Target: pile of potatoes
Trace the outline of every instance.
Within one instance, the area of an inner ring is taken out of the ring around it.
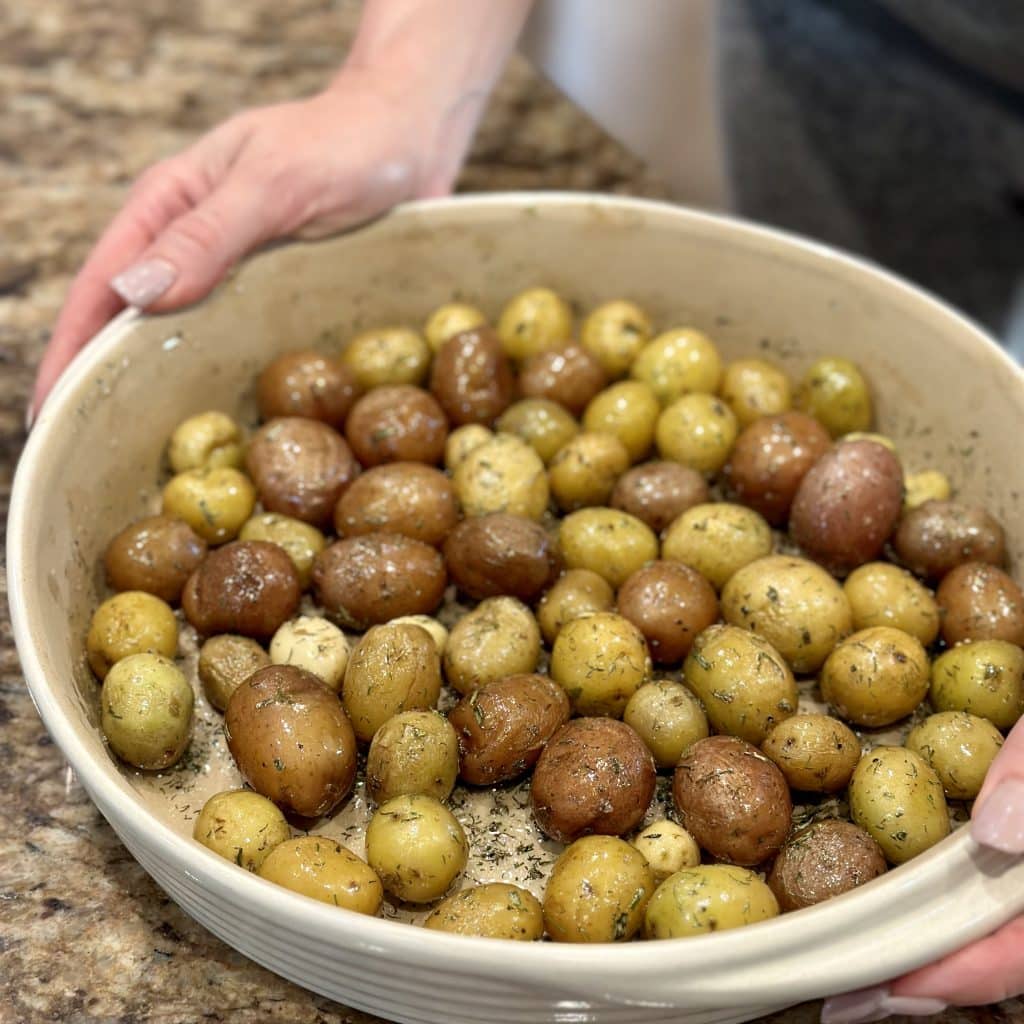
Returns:
[[[762,357],[726,363],[705,334],[682,326],[656,334],[646,313],[629,300],[604,303],[577,325],[568,302],[546,287],[515,295],[491,327],[482,311],[458,302],[436,309],[422,331],[394,326],[359,333],[338,356],[290,351],[265,368],[255,385],[261,424],[248,435],[222,411],[188,417],[171,435],[161,509],[112,538],[103,563],[113,595],[96,610],[87,639],[88,662],[102,683],[101,723],[112,751],[131,766],[156,772],[174,766],[189,745],[194,689],[176,660],[181,621],[202,640],[197,674],[246,787],[213,796],[195,821],[196,840],[261,877],[349,910],[375,915],[385,900],[425,908],[425,927],[482,936],[579,942],[678,937],[748,924],[850,891],[930,847],[950,832],[949,800],[970,801],[1024,704],[1024,595],[1006,572],[1003,529],[985,509],[952,499],[941,471],[907,474],[890,440],[872,433],[872,398],[860,370],[844,358],[819,358],[796,384]],[[457,787],[509,787],[527,778],[536,837],[565,845],[538,898],[506,878],[460,888],[471,839],[447,803]],[[349,798],[358,775],[376,809],[365,833],[366,861],[316,829]],[[671,773],[672,816],[651,820],[659,773]],[[896,727],[905,745],[877,744],[878,730]],[[801,692],[829,706],[831,715],[801,709]],[[793,800],[819,809],[795,828]]]

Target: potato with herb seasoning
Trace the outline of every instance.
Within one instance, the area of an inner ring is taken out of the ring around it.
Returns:
[[[447,628],[437,619],[428,615],[419,614],[402,616],[389,620],[389,624],[407,624],[419,626],[429,634],[435,643],[439,656],[443,656],[447,643],[449,634]]]
[[[965,712],[947,711],[932,715],[916,726],[906,738],[905,745],[924,759],[936,773],[948,798],[964,800],[974,799],[980,791],[989,767],[1003,745],[1003,737],[997,728],[986,719]]]
[[[947,836],[950,830],[949,816],[941,782],[932,768],[915,752],[901,747],[879,746],[863,755],[852,777],[849,788],[850,813],[854,822],[872,836],[889,862],[898,865],[910,860]]]
[[[1019,646],[1001,640],[988,640],[961,644],[942,653],[931,665],[930,700],[936,711],[961,711],[985,718],[999,728],[1005,730],[1011,728],[1024,712],[1024,653]]]
[[[307,590],[311,583],[313,563],[317,554],[327,545],[324,535],[314,526],[292,517],[273,513],[263,513],[251,517],[242,527],[238,539],[243,541],[258,540],[276,544],[285,550],[294,563],[302,589]]]
[[[248,637],[226,633],[213,636],[204,642],[200,650],[198,662],[198,674],[208,700],[213,707],[220,711],[225,711],[232,694],[249,676],[271,664],[270,657],[260,644]]]
[[[178,425],[171,434],[168,447],[168,459],[174,472],[179,473],[192,469],[220,467],[226,466],[238,468],[242,461],[242,438],[240,429],[233,419],[225,413],[218,411],[209,411],[190,417]]]
[[[594,613],[612,610],[615,596],[612,588],[603,577],[588,569],[572,569],[563,573],[554,583],[541,600],[537,610],[537,619],[545,641],[551,645],[564,625],[574,619]]]
[[[382,803],[401,795],[425,795],[443,801],[450,796],[458,774],[459,762],[459,744],[455,730],[443,716],[432,710],[402,711],[388,719],[376,730],[370,745],[366,767],[367,792],[375,802]]]
[[[725,622],[751,630],[768,640],[798,674],[812,673],[820,667],[838,642],[852,631],[852,615],[849,602],[839,583],[822,568],[806,559],[780,555],[772,555],[752,562],[738,570],[724,587],[721,596],[721,608]]]
[[[552,289],[544,287],[533,287],[517,294],[505,305],[498,319],[497,331],[504,349],[508,356],[517,361],[522,361],[541,352],[555,348],[565,343],[572,336],[573,318],[572,311],[568,303]]]
[[[271,639],[269,650],[270,659],[273,664],[295,665],[310,672],[318,678],[330,689],[336,692],[340,689],[350,654],[349,643],[342,630],[321,616],[300,616],[282,624]]]
[[[408,903],[428,903],[443,896],[464,868],[468,858],[468,844],[462,827],[454,815],[439,801],[426,795],[403,795],[392,798],[378,808],[366,830],[367,860],[379,876],[386,892]]]
[[[683,395],[663,410],[656,424],[655,439],[658,452],[663,459],[675,461],[705,474],[716,474],[728,460],[739,429],[735,415],[723,401],[715,396],[699,393]]]
[[[773,727],[761,745],[762,751],[779,767],[792,789],[807,792],[835,793],[846,787],[861,756],[861,745],[857,737],[844,723],[827,715],[804,713],[789,717]]]
[[[444,410],[432,394],[421,388],[407,385],[373,389],[355,402],[346,420],[345,437],[360,464],[366,468],[397,461],[417,462],[433,465],[441,461],[448,434],[448,423]]]
[[[651,461],[630,469],[617,480],[609,502],[610,506],[635,516],[659,534],[691,507],[707,502],[708,488],[704,478],[691,468],[669,461]]]
[[[626,380],[613,384],[596,395],[588,405],[583,415],[582,424],[584,430],[595,433],[611,434],[621,441],[629,454],[630,462],[638,462],[648,453],[653,442],[656,424],[661,411],[660,404],[649,386],[639,381]]]
[[[412,328],[400,326],[377,327],[361,332],[349,340],[341,355],[342,362],[352,373],[358,386],[364,390],[385,386],[418,385],[423,381],[429,368],[432,354],[430,347],[422,336]]]
[[[636,356],[630,368],[631,377],[649,385],[662,405],[666,406],[685,394],[693,392],[713,394],[717,391],[721,376],[722,364],[717,348],[705,334],[693,328],[672,328],[660,334],[642,348]]]
[[[967,562],[956,567],[944,577],[936,592],[936,600],[940,608],[942,637],[949,646],[963,641],[1000,640],[1019,645],[1024,644],[1024,594],[1016,582],[1005,572],[990,564],[979,562]]]
[[[524,396],[549,399],[563,406],[574,416],[579,416],[589,402],[608,382],[607,376],[596,358],[580,345],[571,343],[537,353],[526,360],[520,368],[519,385]]]
[[[511,363],[502,350],[501,341],[491,328],[485,326],[464,331],[451,337],[437,352],[430,379],[430,390],[453,426],[472,424],[490,425],[515,400],[516,382]]]
[[[642,853],[652,869],[656,883],[660,884],[669,876],[682,869],[699,865],[701,860],[700,850],[695,840],[686,830],[671,820],[662,819],[652,823],[642,830],[631,840],[631,844]]]
[[[125,591],[107,599],[94,612],[86,639],[86,651],[90,668],[100,680],[104,679],[111,667],[123,658],[142,653],[155,653],[172,659],[177,651],[178,628],[174,613],[168,604],[152,594],[141,591]]]
[[[308,897],[348,910],[372,916],[377,914],[383,899],[383,887],[376,872],[341,843],[323,836],[313,834],[287,840],[273,848],[257,870],[260,877]]]
[[[939,633],[939,610],[933,594],[905,570],[886,562],[871,562],[857,568],[847,578],[843,587],[850,604],[854,629],[859,630],[875,626],[890,626],[915,636],[926,648],[933,643]]]
[[[629,454],[621,441],[613,435],[585,431],[572,438],[553,458],[549,467],[549,483],[552,496],[561,510],[570,511],[586,507],[604,505],[612,493],[618,479],[629,468]]]
[[[533,673],[540,657],[541,641],[539,626],[529,608],[515,598],[500,596],[484,600],[456,623],[450,632],[443,660],[445,677],[451,686],[462,695],[468,694],[488,682],[513,675]]]
[[[115,536],[109,544],[104,555],[104,566],[108,583],[115,591],[145,591],[170,604],[177,603],[188,578],[207,554],[207,544],[185,521],[165,516],[150,516],[135,521]]]
[[[607,508],[584,508],[570,514],[562,520],[559,530],[559,543],[566,566],[571,569],[588,569],[604,577],[611,586],[620,587],[631,574],[658,557],[658,541],[653,531],[638,519],[626,513]]]
[[[564,688],[572,703],[574,712],[581,715],[620,718],[629,700],[651,675],[651,660],[643,635],[636,626],[622,616],[611,612],[601,612],[569,621],[558,633],[552,649],[550,671],[552,678]]]
[[[903,507],[904,515],[930,501],[945,501],[950,498],[952,489],[949,479],[942,471],[930,469],[904,475],[904,500]]]
[[[614,300],[601,304],[589,313],[581,326],[580,344],[595,357],[609,378],[616,379],[627,373],[634,359],[653,334],[652,325],[646,313],[636,304],[628,300]]]
[[[543,462],[531,446],[511,434],[498,434],[490,441],[470,451],[455,468],[452,481],[460,505],[465,516],[480,516],[499,511],[538,520],[542,518],[547,508],[549,496],[548,479]]]
[[[717,393],[731,410],[741,429],[763,416],[775,416],[787,412],[792,404],[790,383],[788,377],[781,369],[764,359],[751,358],[737,360],[726,365]]]
[[[526,941],[536,941],[542,938],[544,931],[543,911],[540,903],[530,892],[515,885],[502,882],[490,882],[464,889],[450,896],[431,912],[423,923],[424,928],[471,936]]]
[[[487,317],[480,309],[469,303],[454,301],[441,305],[430,314],[423,328],[423,333],[435,355],[445,342],[455,335],[467,330],[487,325]]]
[[[324,422],[338,430],[343,429],[346,417],[359,393],[355,375],[341,360],[309,349],[284,353],[267,365],[257,380],[257,398],[261,419],[268,420],[280,417],[299,416]]]
[[[471,451],[493,439],[495,435],[491,430],[480,424],[469,423],[457,428],[449,434],[445,443],[444,464],[449,473],[454,473],[455,469]]]
[[[659,769],[675,768],[682,756],[695,742],[708,736],[709,732],[708,720],[700,701],[684,685],[671,680],[663,679],[646,683],[639,687],[629,700],[623,714],[623,721],[635,730],[652,754]]]
[[[793,675],[782,656],[767,640],[747,630],[730,625],[716,624],[708,627],[696,639],[683,667],[685,682],[702,703],[712,726],[716,731],[738,737],[756,745],[761,744],[773,727],[796,712],[799,698]]]
[[[648,904],[644,921],[644,937],[648,939],[667,939],[685,937],[747,926],[779,915],[779,907],[771,890],[755,872],[727,864],[713,864],[686,868],[675,873],[662,882]]]
[[[823,665],[819,680],[823,698],[846,720],[858,725],[874,728],[891,724],[912,713],[929,692],[929,661],[921,642],[905,632],[889,627],[872,627],[855,633],[838,644]]]
[[[163,488],[161,510],[163,516],[182,520],[201,538],[210,545],[222,544],[236,537],[242,526],[252,514],[257,495],[255,487],[246,475],[233,467],[222,466],[187,470],[174,476]]]
[[[858,367],[848,360],[836,357],[827,357],[815,361],[804,375],[797,389],[795,400],[796,407],[821,422],[834,438],[856,431],[870,430],[873,414],[871,396],[867,383]]]
[[[532,447],[546,464],[579,432],[580,426],[565,408],[553,401],[542,398],[528,398],[517,402],[508,407],[498,419],[495,426],[498,431],[515,435]]]
[[[402,711],[431,709],[436,705],[441,689],[440,661],[434,641],[423,628],[413,625],[388,623],[370,628],[355,646],[348,660],[341,689],[341,699],[356,736],[361,742],[370,742],[377,731],[388,719]]]
[[[754,510],[726,502],[714,502],[696,505],[688,509],[668,527],[662,541],[662,557],[667,560],[681,562],[694,568],[719,591],[735,573],[744,566],[771,553],[773,544],[771,530],[766,521]]]
[[[258,870],[273,848],[291,838],[290,828],[280,809],[268,799],[250,790],[239,789],[218,793],[206,801],[193,826],[193,838],[224,858],[251,872]]]
[[[544,925],[553,941],[586,943],[628,941],[640,930],[648,902],[656,887],[653,872],[642,854],[623,840],[608,836],[587,836],[573,842],[560,856],[553,867],[546,887],[543,904]]]

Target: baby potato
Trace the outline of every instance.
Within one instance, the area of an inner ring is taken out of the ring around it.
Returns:
[[[648,902],[655,888],[654,874],[643,855],[623,840],[608,836],[586,836],[572,843],[559,857],[552,869],[543,900],[543,920],[549,936],[556,942],[590,943],[624,941],[631,939],[641,927]]]
[[[642,853],[653,871],[656,884],[660,883],[679,870],[699,865],[701,858],[700,850],[692,836],[676,823],[668,819],[662,819],[652,823],[638,833],[630,843]]]
[[[267,365],[257,380],[257,400],[262,420],[297,416],[322,421],[338,430],[343,429],[346,417],[359,393],[355,375],[339,358],[331,357],[315,351],[306,349],[284,353]]]
[[[634,303],[627,300],[613,300],[596,307],[585,319],[581,327],[580,338],[581,345],[595,357],[609,378],[616,379],[627,373],[634,359],[653,334],[651,323],[646,313]]]
[[[432,710],[412,710],[398,713],[386,720],[374,734],[369,750],[366,768],[367,792],[376,803],[383,803],[400,795],[425,795],[443,801],[449,797],[455,784],[459,766],[459,744],[455,730],[443,716]]]
[[[582,425],[585,431],[601,434],[610,434],[618,438],[627,450],[631,462],[638,462],[648,453],[654,439],[655,427],[661,411],[660,405],[654,393],[648,385],[638,381],[627,380],[616,383],[597,394],[588,405],[582,419]]]
[[[667,406],[683,395],[691,392],[714,394],[718,389],[722,368],[721,358],[713,342],[703,332],[690,328],[673,328],[660,334],[642,348],[636,356],[630,368],[630,376],[649,385],[662,405]]]
[[[112,750],[122,760],[143,770],[159,770],[175,765],[187,748],[192,731],[193,692],[185,676],[170,659],[154,653],[138,653],[119,659],[106,674],[100,698],[101,728]]]
[[[124,658],[141,653],[155,653],[172,659],[177,651],[178,632],[177,622],[169,605],[153,595],[142,591],[126,591],[105,600],[94,612],[86,639],[86,649],[89,665],[96,676],[102,680],[114,664]]]
[[[871,562],[859,567],[848,576],[843,587],[851,607],[854,629],[859,630],[875,626],[891,626],[914,636],[926,647],[933,643],[939,632],[939,612],[933,594],[905,571],[887,562]]]
[[[474,449],[493,439],[495,435],[492,431],[480,424],[467,424],[453,431],[448,437],[445,443],[444,464],[449,473],[453,473],[458,464]]]
[[[389,624],[409,624],[421,627],[430,635],[434,642],[439,656],[443,656],[447,643],[449,634],[447,628],[435,618],[427,615],[420,614],[402,616],[389,620]]]
[[[995,566],[980,562],[968,562],[956,567],[944,577],[936,592],[936,598],[940,611],[942,637],[951,646],[966,640],[1002,640],[1019,645],[1024,644],[1024,593],[1010,576]]]
[[[652,461],[630,469],[621,476],[616,483],[609,502],[610,506],[635,516],[659,534],[687,510],[695,505],[707,502],[708,488],[704,478],[693,469],[673,462],[663,461]]]
[[[497,331],[505,352],[515,361],[522,361],[541,352],[555,348],[566,342],[572,334],[573,318],[571,309],[566,301],[550,288],[534,287],[519,293],[506,304],[499,317]]]
[[[710,722],[716,731],[738,737],[759,746],[775,725],[797,712],[799,697],[793,675],[784,659],[767,640],[745,629],[722,624],[709,626],[697,637],[684,665],[684,680],[703,704]]]
[[[629,467],[629,454],[622,442],[612,434],[583,432],[571,439],[552,459],[549,469],[550,490],[558,506],[564,511],[605,504],[612,493],[618,479]]]
[[[517,402],[507,408],[497,420],[496,430],[515,435],[532,447],[546,464],[579,432],[579,424],[565,408],[553,401],[542,398],[528,398]]]
[[[455,335],[470,329],[487,325],[487,316],[474,305],[462,302],[452,302],[443,304],[433,311],[424,325],[423,334],[435,355],[445,342]]]
[[[700,573],[686,565],[672,561],[655,561],[639,569],[628,577],[619,590],[617,601],[619,613],[639,628],[647,642],[652,660],[660,664],[678,663],[688,654],[695,637],[718,619],[718,599],[713,587]]]
[[[460,776],[472,785],[491,785],[515,778],[533,767],[551,736],[570,718],[569,700],[561,687],[546,676],[530,674],[511,676],[488,682],[465,697],[449,712],[449,721],[456,731],[461,759]]]
[[[319,527],[330,523],[335,506],[343,493],[356,477],[359,467],[348,445],[342,436],[326,424],[314,420],[292,417],[272,420],[259,429],[251,440],[246,457],[246,465],[255,484],[265,511],[287,515]]]
[[[1005,730],[1013,726],[1024,711],[1024,653],[1019,646],[1000,640],[987,640],[961,644],[944,652],[931,665],[930,700],[936,711],[961,711],[985,718],[999,728]]]
[[[530,792],[534,817],[544,834],[559,842],[569,843],[586,834],[621,835],[635,829],[643,819],[654,795],[657,772],[652,756],[634,730],[621,722],[606,718],[576,718],[563,725],[544,747],[533,774]]]
[[[334,524],[339,537],[349,537],[378,532],[401,534],[430,545],[439,546],[458,522],[458,511],[455,493],[447,476],[438,469],[415,462],[393,462],[371,468],[356,478],[341,496],[334,510]]]
[[[441,802],[426,795],[400,795],[389,800],[378,808],[366,829],[366,850],[368,863],[378,874],[386,891],[394,897],[409,903],[426,903],[443,896],[464,868],[468,858],[468,844],[461,824]]]
[[[870,430],[873,416],[871,397],[867,383],[857,366],[848,360],[836,357],[828,357],[815,361],[802,378],[796,393],[796,407],[817,419],[834,438],[856,431]]]
[[[357,399],[346,420],[345,437],[360,464],[367,468],[394,461],[415,462],[433,465],[441,461],[448,434],[448,422],[444,411],[433,395],[419,387],[399,386],[377,388]]]
[[[1001,524],[981,506],[949,501],[929,501],[905,513],[893,538],[893,544],[900,561],[915,574],[930,580],[940,579],[964,562],[980,562],[1001,566],[1006,559],[1005,535]]]
[[[763,518],[754,510],[726,502],[714,502],[692,506],[670,525],[662,541],[662,556],[665,560],[685,563],[695,569],[720,591],[739,569],[771,553],[773,544],[771,529]]]
[[[323,836],[312,834],[285,841],[273,848],[257,871],[260,877],[308,897],[352,911],[373,916],[379,911],[383,898],[383,887],[375,871],[343,845]]]
[[[207,544],[185,521],[164,516],[152,516],[135,521],[115,536],[106,549],[104,560],[107,582],[116,591],[145,591],[171,604],[177,603],[189,575],[196,569],[207,553]]]
[[[852,431],[841,436],[838,440],[843,441],[871,441],[880,444],[898,457],[899,453],[896,443],[887,435],[875,432],[867,431]]]
[[[168,459],[174,473],[181,473],[191,469],[222,467],[238,468],[242,461],[241,431],[233,419],[223,412],[209,411],[190,417],[178,425],[171,435],[168,448]]]
[[[739,502],[758,511],[772,526],[782,526],[788,519],[793,500],[804,477],[811,468],[830,449],[832,441],[827,431],[817,421],[803,413],[792,411],[755,420],[744,429],[737,439],[725,469],[726,477]]]
[[[197,841],[226,859],[251,872],[257,871],[274,847],[290,839],[291,833],[288,823],[279,808],[265,797],[249,790],[238,789],[219,793],[207,800],[195,822],[192,835]]]
[[[743,866],[753,866],[766,860],[781,848],[790,830],[792,809],[789,787],[779,768],[755,747],[739,738],[719,735],[706,738],[693,744],[677,765],[673,779],[673,799],[682,826],[690,832],[701,848],[720,860]]]
[[[837,643],[852,630],[852,615],[847,597],[838,583],[824,569],[805,559],[786,556],[769,556],[750,563],[737,571],[726,584],[721,595],[722,615],[728,623],[748,629],[762,636],[787,660],[794,672],[800,674],[813,673],[822,665]]]
[[[470,451],[454,469],[453,484],[460,505],[466,516],[479,516],[497,512],[504,512],[539,520],[547,509],[549,494],[548,478],[542,461],[532,447],[511,434],[498,434],[490,441]]]
[[[683,395],[663,410],[656,423],[655,438],[657,449],[662,458],[678,462],[699,472],[711,475],[718,472],[727,461],[738,433],[738,422],[730,408],[717,397],[701,393]]]
[[[517,886],[501,882],[490,882],[464,889],[448,897],[423,922],[424,928],[472,936],[527,941],[537,941],[544,935],[544,922],[541,904],[530,892]]]
[[[604,577],[611,586],[618,587],[633,573],[647,563],[658,558],[658,540],[648,526],[629,514],[606,508],[585,508],[571,513],[562,520],[559,533],[559,544],[567,567],[571,569],[589,569]]]
[[[239,541],[264,541],[275,544],[284,549],[291,559],[298,574],[302,591],[309,588],[312,577],[312,567],[316,556],[327,545],[324,535],[315,527],[298,519],[273,513],[262,513],[252,517],[243,525],[239,535]]]
[[[188,621],[203,636],[219,633],[234,633],[259,639],[271,637],[283,623],[295,614],[301,597],[299,578],[293,562],[281,546],[261,541],[235,541],[213,551],[188,580],[182,596],[182,608]]]
[[[850,782],[849,800],[852,819],[876,841],[889,862],[896,865],[906,862],[947,836],[950,831],[948,811],[941,782],[932,768],[914,751],[899,747],[879,746],[862,756]]]
[[[201,647],[198,660],[198,674],[208,700],[213,707],[220,711],[224,711],[235,689],[255,672],[271,664],[270,656],[254,639],[234,634],[219,634],[206,640]]]
[[[528,603],[534,602],[559,574],[561,558],[553,538],[542,526],[530,519],[505,513],[494,513],[464,520],[450,532],[444,543],[443,552],[449,574],[461,591],[476,599],[502,595],[512,596]]]
[[[882,852],[875,840],[862,829],[846,821],[826,820],[813,823],[796,834],[777,856],[767,883],[776,897],[783,912],[801,909],[845,893],[885,873],[887,866]]]
[[[936,773],[948,798],[965,800],[974,799],[980,791],[990,765],[1002,747],[1003,737],[997,728],[986,719],[960,711],[945,711],[930,716],[912,730],[906,738],[905,745],[924,759]]]
[[[778,415],[791,409],[791,392],[789,379],[783,371],[766,360],[753,358],[734,361],[726,366],[717,392],[735,416],[740,428],[744,428],[760,417]]]
[[[644,922],[644,937],[650,939],[669,939],[727,930],[752,924],[777,916],[779,912],[778,903],[770,888],[752,871],[726,864],[713,864],[686,868],[675,873],[661,883],[648,904]]]
[[[418,332],[408,327],[390,326],[366,330],[351,338],[340,357],[354,376],[358,387],[365,391],[384,386],[419,385],[426,377],[432,354],[430,346]]]
[[[452,425],[459,426],[472,423],[490,425],[512,402],[515,396],[516,383],[512,365],[502,349],[501,341],[490,327],[480,327],[461,332],[450,338],[437,352],[430,380],[430,389]]]
[[[652,754],[659,769],[674,768],[682,756],[695,742],[708,736],[709,732],[708,720],[700,701],[683,684],[664,679],[645,683],[637,689],[629,700],[623,714],[623,721],[635,730]]]
[[[845,575],[856,567],[879,557],[901,514],[903,479],[899,460],[883,446],[871,441],[842,441],[820,458],[805,474],[796,492],[790,513],[790,530],[793,538],[809,556],[837,575]]]
[[[643,634],[623,616],[610,612],[600,612],[566,622],[556,637],[552,651],[550,670],[552,678],[564,688],[572,703],[574,712],[579,715],[621,717],[629,700],[651,674],[651,662]]]
[[[325,687],[318,678],[296,666],[272,665],[253,674],[232,693],[225,715],[225,737],[242,778],[256,791],[287,811],[310,818],[327,814],[348,795],[355,780],[357,756],[356,737],[337,696]]]
[[[594,356],[578,344],[567,344],[556,348],[540,352],[528,358],[520,367],[519,384],[522,394],[527,397],[549,399],[563,406],[574,416],[579,416],[587,404],[607,383],[607,376]]]
[[[256,490],[249,478],[235,468],[224,466],[188,470],[173,477],[163,489],[161,515],[182,520],[203,540],[212,545],[221,544],[236,537],[243,524],[251,516],[256,500]]]
[[[373,627],[365,633],[352,652],[344,673],[341,696],[343,705],[358,739],[368,743],[380,727],[395,714],[408,710],[429,710],[437,704],[441,686],[440,661],[433,638],[419,626],[389,623]]]
[[[533,615],[527,607],[515,598],[501,596],[486,599],[456,623],[450,632],[443,660],[445,676],[450,685],[465,696],[488,682],[508,676],[533,673],[540,655],[541,647],[540,630]]]
[[[313,583],[318,602],[323,605],[329,615],[345,626],[357,629],[390,621],[401,616],[432,613],[442,601],[447,580],[443,559],[434,547],[399,534],[371,533],[333,543],[317,556],[313,568]]]
[[[843,722],[829,716],[818,714],[798,714],[784,720],[773,727],[760,748],[781,770],[791,788],[805,792],[835,793],[846,787],[861,756],[860,740]]]
[[[610,611],[614,603],[614,592],[605,579],[596,573],[586,569],[574,569],[563,573],[542,598],[537,610],[537,619],[545,641],[551,646],[561,629],[567,622],[597,612]]]
[[[923,505],[927,502],[933,500],[942,501],[949,500],[951,493],[951,487],[948,477],[939,470],[932,469],[904,475],[904,497],[903,508],[904,514]]]
[[[337,692],[341,687],[349,657],[349,643],[343,632],[336,626],[324,618],[316,616],[301,616],[282,624],[275,633],[270,643],[269,652],[271,663],[281,665],[295,665],[315,675],[331,690]]]
[[[910,714],[927,695],[929,682],[929,662],[923,647],[915,637],[894,628],[881,626],[858,631],[839,643],[824,663],[819,680],[823,698],[846,720],[862,726],[877,727],[888,725]]]

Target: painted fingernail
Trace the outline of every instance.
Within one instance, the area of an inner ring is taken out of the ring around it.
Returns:
[[[25,433],[27,434],[31,431],[35,418],[35,411],[34,402],[30,401],[25,414]]]
[[[131,266],[111,280],[111,286],[127,304],[140,308],[144,308],[154,302],[170,288],[177,276],[177,270],[169,263],[161,259],[151,259]]]
[[[1009,853],[1018,854],[1024,853],[1024,778],[1007,778],[997,785],[987,798],[973,819],[970,832],[977,843]]]
[[[849,993],[826,1000],[821,1011],[821,1024],[866,1024],[884,1019],[892,1015],[917,1016],[928,1016],[940,1013],[948,1006],[942,1000],[920,997],[903,997],[890,995],[887,985]]]

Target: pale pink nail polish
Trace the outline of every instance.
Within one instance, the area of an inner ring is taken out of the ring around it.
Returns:
[[[25,433],[27,434],[31,431],[35,418],[35,411],[34,404],[31,400],[26,410],[25,419]]]
[[[942,1012],[948,1006],[943,1000],[921,997],[903,997],[890,995],[887,985],[846,994],[826,1000],[821,1013],[821,1024],[866,1024],[884,1019],[892,1015],[915,1016],[931,1016]]]
[[[972,837],[980,844],[1012,854],[1024,854],[1024,778],[1007,778],[996,786],[974,817],[971,826]]]
[[[169,263],[161,259],[152,259],[130,266],[111,280],[111,286],[127,304],[140,308],[144,308],[154,302],[171,287],[177,276],[177,270]]]

